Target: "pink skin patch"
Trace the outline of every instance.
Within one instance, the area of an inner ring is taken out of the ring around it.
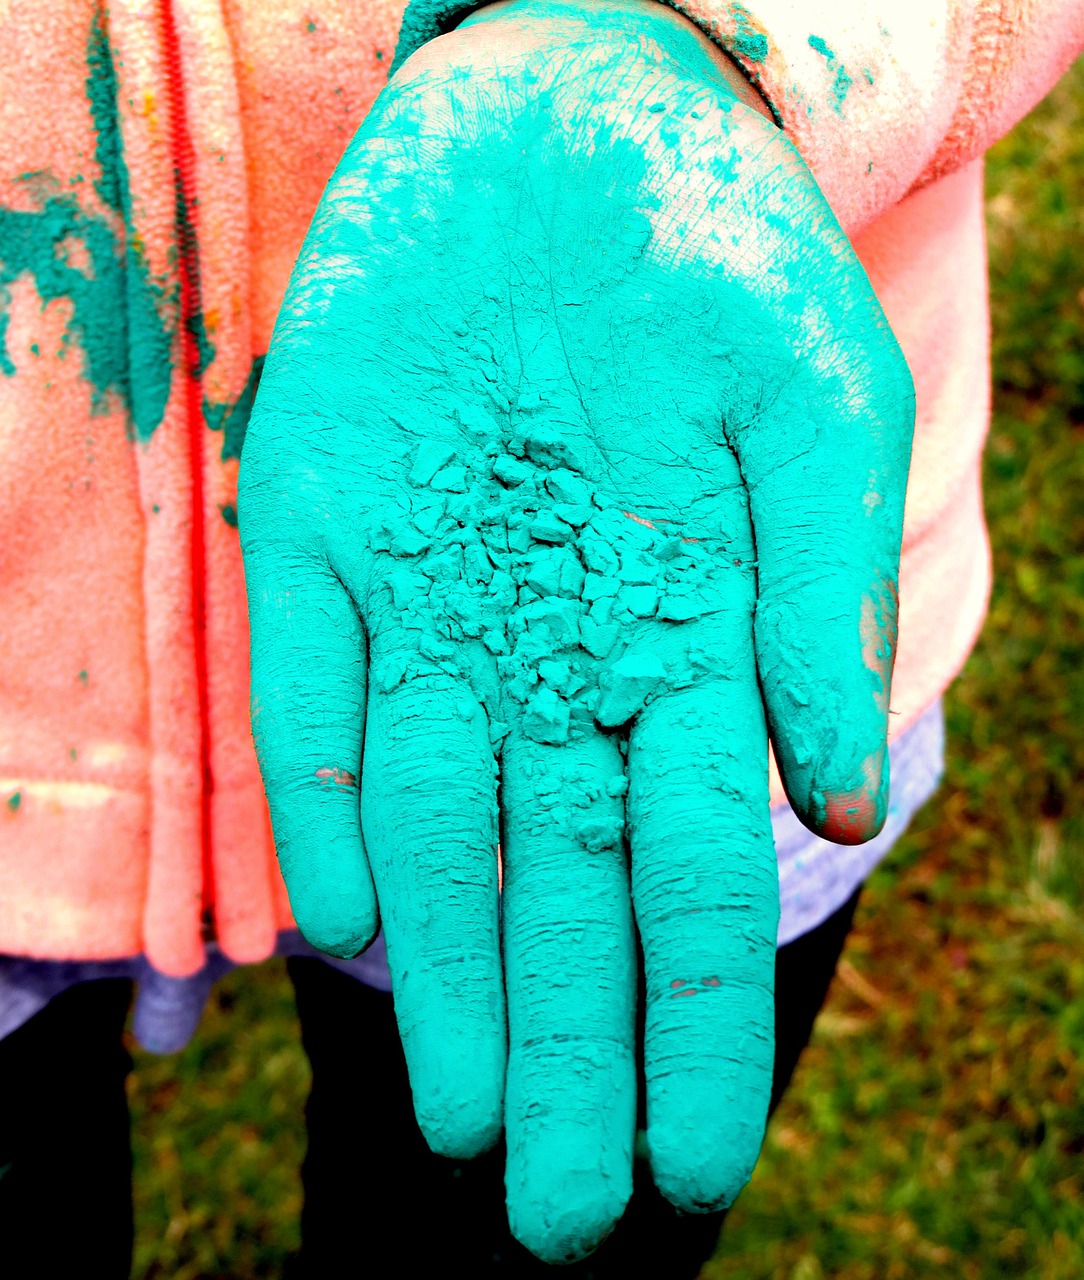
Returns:
[[[859,844],[871,837],[880,814],[878,801],[882,767],[883,751],[876,751],[863,764],[864,784],[857,788],[825,797],[826,816],[820,832],[824,838],[838,844]]]
[[[698,994],[698,988],[691,982],[681,979],[674,979],[669,984],[672,991],[671,998],[682,998]],[[700,978],[700,987],[717,988],[722,986],[721,980],[715,975]]]
[[[658,530],[658,524],[628,511],[623,511],[622,514],[627,518],[639,524],[654,530]],[[681,541],[685,543],[698,543],[700,539],[682,536]],[[740,565],[741,561],[735,561],[735,563]]]
[[[322,782],[334,782],[337,786],[346,787],[353,787],[358,784],[354,774],[340,767],[323,767],[316,770],[314,776]]]
[[[860,635],[864,665],[876,678],[873,696],[880,712],[889,712],[888,701],[897,640],[898,597],[894,584],[882,580],[878,589],[864,596],[860,621]],[[864,784],[848,791],[825,796],[826,816],[819,833],[826,839],[841,844],[860,844],[873,835],[881,815],[880,794],[883,759],[883,749],[869,755],[862,768]]]
[[[866,595],[863,600],[860,621],[860,636],[864,666],[878,678],[879,684],[875,697],[879,710],[886,711],[898,635],[898,599],[895,587],[891,584],[884,584],[880,591]]]

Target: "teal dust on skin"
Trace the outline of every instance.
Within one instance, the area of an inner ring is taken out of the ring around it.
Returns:
[[[550,1264],[584,1257],[613,1226],[630,1193],[635,1131],[637,932],[646,976],[647,1146],[656,1183],[683,1212],[729,1205],[751,1173],[762,1137],[772,1075],[772,989],[779,900],[765,765],[769,727],[791,801],[807,823],[838,839],[869,838],[887,808],[886,731],[900,537],[913,415],[910,375],[863,271],[798,153],[767,119],[738,100],[718,53],[688,22],[657,4],[521,0],[471,18],[410,66],[411,40],[443,29],[438,5],[405,17],[395,76],[352,142],[323,197],[286,293],[244,444],[238,508],[251,622],[253,725],[281,863],[299,926],[324,951],[356,953],[383,924],[418,1121],[434,1151],[465,1158],[507,1135],[507,1208],[515,1236]],[[338,771],[361,780],[358,788],[326,785]]]
[[[77,342],[84,355],[84,374],[93,389],[93,410],[107,411],[111,394],[128,407],[133,436],[147,442],[162,419],[169,393],[172,349],[178,304],[177,288],[153,278],[132,225],[130,191],[116,111],[116,79],[101,12],[94,13],[88,44],[86,92],[96,135],[95,158],[102,171],[94,186],[101,200],[122,218],[125,229],[125,249],[119,250],[113,227],[104,219],[84,212],[74,195],[60,191],[56,179],[44,172],[23,177],[38,207],[32,212],[0,207],[0,369],[10,377],[17,372],[6,343],[12,282],[24,275],[32,276],[43,305],[65,298],[72,306],[64,343]]]
[[[77,677],[81,684],[85,686],[88,684],[89,678],[88,671],[84,669],[79,671]]]
[[[808,45],[826,59],[829,70],[834,70],[835,74],[832,86],[832,93],[836,111],[841,112],[849,89],[853,83],[853,79],[847,72],[835,53],[822,37],[812,34],[808,38]],[[873,83],[872,77],[867,70],[866,77],[869,83]]]
[[[21,807],[22,799],[22,795],[20,791],[15,791],[6,799],[6,805],[9,811],[13,814],[17,813]]]

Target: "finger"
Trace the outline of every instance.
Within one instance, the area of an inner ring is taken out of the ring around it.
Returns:
[[[246,549],[245,572],[249,606],[253,730],[273,827],[277,853],[297,925],[309,942],[320,950],[343,957],[354,956],[372,940],[378,928],[376,900],[361,840],[358,791],[366,689],[366,647],[362,627],[348,593],[321,555],[304,550],[280,547]]]
[[[564,747],[546,746],[518,736],[509,740],[503,756],[502,791],[504,878],[503,901],[510,1044],[506,1111],[508,1212],[512,1233],[532,1252],[550,1264],[570,1262],[591,1251],[618,1221],[630,1194],[636,1094],[634,1045],[635,947],[623,844],[623,762],[615,740],[593,733]]]
[[[731,1204],[750,1176],[762,1142],[772,1081],[774,967],[778,913],[778,884],[767,793],[766,734],[755,678],[750,641],[728,674],[705,687],[672,692],[645,707],[633,729],[629,749],[629,814],[635,910],[644,954],[646,990],[645,1061],[649,1150],[656,1185],[675,1206],[689,1213],[716,1210]]]
[[[466,1159],[491,1147],[500,1135],[506,1053],[505,1018],[500,957],[496,814],[496,768],[484,712],[463,679],[414,661],[415,670],[384,693],[382,671],[395,667],[394,646],[374,638],[373,677],[363,774],[363,829],[381,906],[396,1008],[420,1127],[432,1150],[443,1155]]]
[[[755,422],[730,433],[747,483],[756,541],[758,590],[755,637],[759,671],[775,753],[789,799],[805,823],[827,839],[854,844],[873,837],[885,822],[888,798],[887,716],[896,640],[897,584],[904,501],[914,414],[913,390],[907,367],[865,278],[843,289],[830,341],[819,335],[815,352],[790,352],[772,374],[775,384]]]

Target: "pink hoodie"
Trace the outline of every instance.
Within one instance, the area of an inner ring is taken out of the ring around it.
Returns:
[[[402,17],[402,0],[8,0],[0,20],[0,94],[0,584],[6,606],[0,665],[0,951],[46,958],[111,958],[145,951],[158,968],[180,976],[201,966],[207,927],[236,961],[264,958],[291,917],[274,855],[248,721],[246,612],[235,516],[237,458],[259,366],[291,268],[325,181],[386,80]],[[894,730],[907,728],[940,694],[965,660],[984,615],[990,570],[980,493],[980,455],[988,418],[988,342],[981,153],[1047,92],[1084,42],[1084,0],[836,0],[819,7],[795,0],[691,0],[683,9],[742,64],[803,152],[866,267],[916,378],[918,418],[905,527]]]

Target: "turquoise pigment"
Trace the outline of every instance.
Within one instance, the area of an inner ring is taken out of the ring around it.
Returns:
[[[433,1150],[464,1158],[507,1136],[507,1212],[516,1237],[549,1263],[582,1258],[612,1229],[630,1195],[635,1134],[637,947],[645,963],[648,1152],[657,1185],[682,1211],[709,1211],[731,1203],[752,1172],[763,1135],[773,1064],[773,986],[778,894],[766,772],[769,730],[790,799],[807,824],[837,840],[868,839],[883,822],[887,798],[886,731],[900,540],[913,413],[910,375],[862,269],[798,153],[723,70],[723,57],[684,20],[661,6],[629,0],[581,11],[563,0],[519,0],[474,17],[411,61],[405,33],[393,76],[330,181],[289,284],[244,442],[238,512],[251,610],[253,722],[281,863],[300,928],[321,949],[350,956],[383,925],[418,1120]],[[441,13],[432,6],[403,30],[438,35]]]
[[[74,195],[62,190],[54,174],[32,173],[23,178],[37,208],[29,212],[0,206],[0,372],[12,377],[17,371],[5,344],[11,284],[23,275],[32,276],[43,305],[64,298],[73,305],[65,339],[77,342],[83,353],[83,374],[93,389],[93,407],[107,412],[112,394],[128,407],[134,438],[146,442],[162,420],[169,394],[173,338],[179,306],[177,288],[153,277],[132,224],[131,197],[116,108],[116,78],[102,15],[95,11],[88,39],[86,93],[96,136],[95,158],[101,173],[94,186],[103,203],[122,219],[125,244],[121,247],[114,227],[105,219],[84,211]],[[84,255],[88,266],[75,265]]]
[[[833,99],[836,111],[841,112],[849,89],[853,83],[853,78],[847,72],[835,53],[822,37],[812,34],[808,37],[808,43],[811,48],[825,58],[829,70],[835,72],[832,87]],[[868,83],[873,84],[872,75],[867,70],[866,75]]]

